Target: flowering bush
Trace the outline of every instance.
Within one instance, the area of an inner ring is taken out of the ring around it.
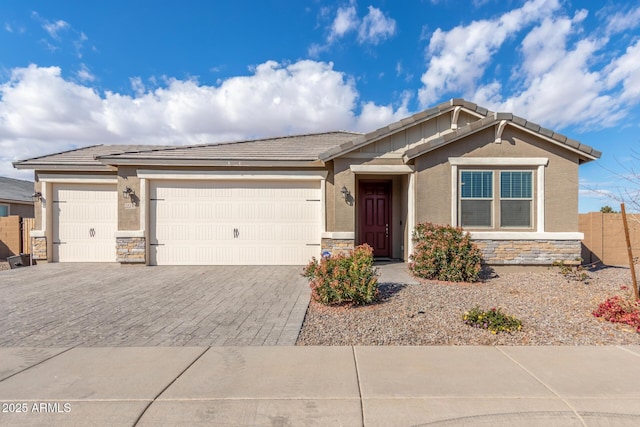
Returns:
[[[465,324],[479,328],[488,329],[492,334],[496,334],[500,332],[510,332],[517,331],[522,329],[522,322],[518,319],[512,316],[507,315],[498,308],[493,308],[489,310],[482,310],[477,306],[474,308],[464,313],[463,320]]]
[[[592,314],[596,317],[600,317],[612,323],[621,323],[629,325],[635,328],[637,332],[640,332],[640,301],[632,301],[619,296],[615,296],[604,300]]]
[[[378,290],[377,273],[373,266],[373,250],[369,245],[365,244],[356,247],[349,255],[339,255],[328,257],[322,257],[320,261],[314,258],[304,269],[303,276],[309,279],[313,299],[326,305],[346,303],[363,304],[370,304],[378,298]]]
[[[410,257],[409,267],[415,276],[426,279],[433,279],[458,282],[473,282],[478,280],[481,272],[482,252],[471,242],[469,234],[464,232],[459,228],[437,225],[430,223],[417,224],[413,234],[413,240],[415,244],[414,252]]]

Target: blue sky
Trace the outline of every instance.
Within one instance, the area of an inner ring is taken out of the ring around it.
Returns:
[[[462,97],[495,111],[510,111],[603,151],[603,159],[581,166],[581,212],[619,203],[605,195],[634,190],[619,178],[634,167],[633,151],[640,153],[640,3],[631,1],[496,0],[310,1],[113,1],[109,2],[4,0],[0,4],[0,175],[32,180],[32,173],[12,169],[11,161],[93,144],[149,143],[191,144],[342,129],[366,132],[454,97]]]

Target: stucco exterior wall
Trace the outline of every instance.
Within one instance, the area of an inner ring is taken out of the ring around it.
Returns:
[[[351,162],[347,159],[340,158],[334,160],[334,186],[335,190],[333,199],[335,204],[334,217],[334,229],[328,231],[349,232],[355,232],[354,228],[355,220],[355,199],[356,195],[355,178],[355,174],[349,169]],[[351,195],[352,200],[348,204],[342,197],[341,190],[344,185],[347,188]]]
[[[43,201],[39,200],[34,203],[34,214],[35,222],[34,226],[36,230],[43,230],[42,211],[42,205]],[[42,192],[43,183],[38,181],[38,175],[36,172],[35,177],[36,181],[34,184],[34,192]]]
[[[487,157],[491,158],[508,157],[541,157],[550,159],[545,169],[545,232],[578,232],[578,155],[511,127],[507,126],[502,137],[502,143],[494,143],[495,132],[493,127],[428,153],[415,159],[415,166],[417,173],[417,207],[416,218],[418,223],[427,221],[442,224],[449,224],[451,220],[451,167],[448,161],[448,157]],[[534,170],[534,188],[537,193],[535,168],[521,168]],[[534,228],[536,222],[535,195],[534,193]]]
[[[118,168],[118,181],[117,186],[118,198],[118,230],[126,231],[135,230],[140,230],[140,197],[141,193],[140,184],[140,180],[137,176],[137,169],[133,167],[126,167],[122,166]],[[123,192],[127,187],[131,188],[134,194],[129,198],[123,198]]]
[[[354,156],[364,156],[369,155],[373,158],[391,153],[395,153],[399,155],[409,148],[421,142],[425,139],[436,137],[445,132],[451,130],[452,111],[435,118],[411,127],[407,129],[390,135],[372,143],[352,153],[347,154],[345,157]],[[478,119],[478,118],[465,112],[460,112],[457,122],[458,127],[462,127]]]

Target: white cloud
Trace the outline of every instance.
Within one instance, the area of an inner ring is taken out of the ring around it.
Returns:
[[[368,13],[361,19],[359,18],[355,0],[351,0],[349,5],[338,8],[334,18],[328,28],[328,34],[324,44],[314,43],[308,48],[308,55],[313,58],[317,58],[321,53],[327,51],[332,45],[352,32],[357,33],[357,42],[360,44],[369,44],[376,45],[393,36],[396,31],[396,21],[392,18],[386,15],[379,9],[372,6],[368,6]],[[321,11],[321,17],[324,18],[328,15],[328,9],[324,7]]]
[[[9,163],[16,160],[87,145],[117,143],[156,144],[191,144],[342,129],[368,131],[407,115],[406,100],[397,108],[369,103],[358,104],[359,95],[352,78],[332,68],[334,64],[306,60],[288,64],[269,61],[255,67],[250,75],[229,78],[214,86],[203,85],[194,80],[167,79],[167,84],[148,90],[140,78],[131,78],[131,84],[136,92],[134,96],[112,92],[101,94],[91,87],[65,79],[60,68],[31,66],[12,70],[11,78],[0,85],[0,175],[29,176],[12,169]]]
[[[58,20],[54,22],[50,22],[45,20],[42,27],[51,37],[55,39],[59,39],[59,32],[70,28],[70,25],[66,21],[62,20]]]
[[[530,0],[521,7],[506,13],[495,19],[475,21],[467,25],[460,25],[449,31],[445,31],[439,28],[434,31],[431,37],[428,49],[429,63],[426,71],[422,76],[423,87],[419,91],[419,98],[422,105],[427,106],[438,100],[443,93],[452,92],[467,94],[471,93],[484,74],[487,66],[505,41],[527,25],[542,20],[560,7],[558,0]]]
[[[607,29],[607,33],[611,34],[624,32],[635,28],[640,26],[640,6],[625,12],[619,12],[615,14],[608,19]]]
[[[9,23],[5,23],[4,26],[5,31],[12,33],[13,33],[13,29],[11,25]]]
[[[396,30],[396,21],[390,17],[386,17],[381,10],[369,5],[367,14],[363,19],[358,31],[358,40],[361,44],[364,43],[378,44],[382,41],[394,35]]]
[[[521,7],[490,20],[477,21],[448,30],[437,29],[430,38],[428,66],[422,77],[423,86],[419,91],[420,103],[428,105],[448,94],[468,98],[495,111],[509,111],[548,127],[560,129],[577,124],[583,130],[611,127],[619,123],[640,100],[640,41],[636,40],[623,54],[617,53],[611,41],[599,27],[588,33],[584,27],[588,13],[585,9],[577,9],[572,17],[566,16],[556,0],[530,0]],[[516,35],[522,37],[512,65],[503,61],[499,63],[498,51],[509,40],[515,39]],[[606,22],[617,22],[617,28],[629,28],[638,24],[635,9],[610,18],[601,18]],[[487,70],[492,66],[510,66],[508,79],[487,76]]]
[[[89,69],[86,64],[82,63],[81,65],[80,63],[80,68],[76,73],[77,76],[80,81],[85,82],[92,82],[96,79]]]
[[[607,83],[609,87],[614,87],[622,83],[622,89],[620,97],[620,101],[638,103],[640,100],[640,68],[638,64],[640,64],[640,40],[637,40],[634,45],[629,46],[624,54],[612,62],[603,72],[607,77]]]
[[[348,32],[354,30],[358,27],[359,21],[357,14],[356,8],[353,4],[346,7],[342,7],[337,10],[335,19],[333,20],[328,38],[328,42],[330,43],[344,36]]]

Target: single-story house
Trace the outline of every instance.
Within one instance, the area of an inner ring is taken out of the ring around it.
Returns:
[[[38,260],[58,262],[112,262],[154,265],[209,264],[302,265],[325,252],[337,253],[365,242],[374,247],[374,256],[408,260],[412,249],[412,230],[418,222],[458,225],[469,231],[490,264],[550,264],[557,260],[573,260],[580,256],[582,234],[578,232],[578,165],[600,158],[601,152],[510,113],[496,113],[462,99],[454,99],[366,134],[341,131],[192,146],[95,146],[14,162],[15,168],[35,170],[35,191],[41,196],[36,205],[36,230],[32,232],[33,256]]]
[[[12,215],[17,215],[23,217],[30,218],[34,218],[34,203],[32,199],[32,195],[34,190],[34,182],[4,177],[0,177],[0,217],[6,217]]]

